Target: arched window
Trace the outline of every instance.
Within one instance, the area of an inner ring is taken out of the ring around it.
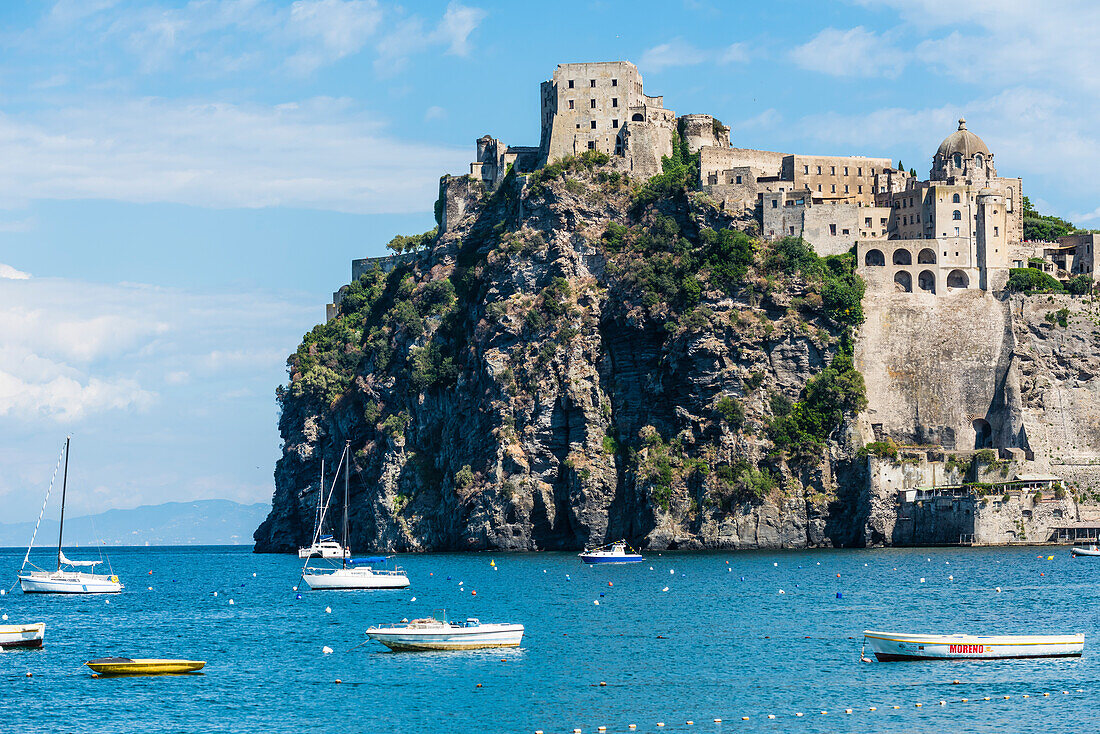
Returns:
[[[936,256],[934,251],[929,248],[923,248],[918,254],[918,264],[936,264]]]
[[[639,113],[634,113],[631,118],[632,121],[640,122],[644,121],[644,117],[643,114]]]
[[[960,153],[955,153],[953,156],[953,162],[955,167],[960,168],[962,167],[962,157]]]
[[[912,257],[910,251],[904,248],[895,249],[892,259],[894,265],[908,265],[912,264]]]
[[[894,275],[895,290],[899,292],[903,292],[912,293],[912,278],[909,272],[905,271],[899,271]]]
[[[947,279],[947,287],[952,288],[960,288],[964,289],[969,287],[969,279],[966,273],[957,269],[950,272]]]
[[[975,156],[975,165],[979,168],[983,166],[983,157],[981,153],[977,153]]]
[[[935,276],[930,270],[923,270],[918,277],[918,287],[923,291],[935,294],[936,290]]]
[[[952,202],[955,203],[960,203],[961,199],[960,200],[960,195],[956,192],[953,196]]]
[[[952,219],[957,221],[962,219],[961,213],[960,210],[954,210],[953,212]]]
[[[878,266],[885,266],[885,258],[883,252],[877,249],[870,249],[865,255],[865,265],[873,267]]]

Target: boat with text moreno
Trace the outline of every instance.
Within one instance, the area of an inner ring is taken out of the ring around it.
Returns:
[[[516,647],[520,645],[524,631],[523,625],[508,623],[483,624],[476,618],[469,618],[463,622],[454,622],[429,617],[393,625],[372,627],[366,631],[368,638],[379,642],[395,651],[467,650],[485,648]]]
[[[199,671],[205,666],[205,661],[201,661],[177,659],[136,659],[117,657],[112,657],[93,660],[84,663],[96,673],[103,676],[148,675],[174,675],[192,673]]]
[[[1071,550],[1071,554],[1075,556],[1089,556],[1100,557],[1100,549],[1095,543],[1086,547],[1073,547]]]
[[[69,560],[62,551],[70,444],[71,438],[67,437],[63,451],[64,459],[64,471],[56,561],[56,569],[41,569],[30,562],[30,555],[53,485],[52,479],[33,532],[31,541],[18,575],[21,588],[24,593],[84,594],[119,593],[123,587],[116,574],[95,574],[93,568],[103,560]],[[89,567],[93,572],[86,572],[78,569]],[[26,571],[28,565],[36,570]],[[54,479],[58,470],[55,466]]]
[[[1084,634],[1054,635],[1000,635],[988,636],[957,634],[947,635],[913,634],[873,631],[864,631],[865,644],[880,662],[893,661],[974,659],[982,660],[1022,658],[1067,657],[1081,657],[1084,646]]]
[[[644,558],[632,549],[628,548],[625,541],[619,541],[594,549],[587,549],[578,556],[587,564],[617,564],[641,562]]]
[[[21,625],[0,625],[0,648],[42,648],[46,623],[33,623]]]

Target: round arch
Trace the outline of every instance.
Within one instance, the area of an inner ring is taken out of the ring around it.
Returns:
[[[980,418],[973,420],[973,427],[975,435],[974,449],[992,448],[992,428],[989,422]]]
[[[894,277],[895,289],[896,291],[910,293],[913,291],[911,274],[907,271],[902,270],[896,273]]]
[[[969,287],[969,277],[963,270],[956,269],[949,272],[947,279],[947,288],[958,288],[965,289]]]
[[[935,264],[937,261],[935,252],[930,248],[923,248],[918,254],[918,264]]]
[[[931,270],[922,270],[918,276],[918,288],[922,291],[932,293],[936,293],[936,281],[935,276]]]
[[[644,115],[641,113],[634,113],[631,118],[631,121],[640,122],[644,121]]]
[[[869,249],[865,255],[865,265],[873,267],[881,266],[885,266],[885,257],[882,251],[878,249]]]
[[[892,257],[893,264],[898,265],[912,265],[912,256],[910,251],[904,248],[900,248],[895,250]]]

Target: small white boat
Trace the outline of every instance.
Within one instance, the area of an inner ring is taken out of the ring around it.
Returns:
[[[342,546],[330,536],[322,536],[319,540],[315,542],[308,548],[300,548],[298,552],[299,558],[304,559],[317,557],[325,559],[331,559],[350,558],[351,554],[350,551]]]
[[[641,562],[645,559],[639,554],[628,547],[624,541],[620,541],[598,548],[584,551],[578,555],[586,564],[617,564]]]
[[[393,625],[372,627],[365,632],[369,638],[379,642],[395,651],[466,650],[483,648],[516,647],[520,645],[524,631],[523,625],[507,623],[483,624],[476,618],[469,618],[464,622],[450,622],[431,617]]]
[[[1072,555],[1077,556],[1100,556],[1100,549],[1095,543],[1087,547],[1073,547],[1071,551]]]
[[[64,449],[64,469],[57,551],[57,565],[55,570],[41,569],[30,562],[30,556],[41,520],[46,508],[56,475],[57,467],[47,493],[18,577],[23,593],[83,594],[118,593],[123,587],[117,575],[81,571],[77,569],[86,567],[92,569],[104,561],[74,561],[66,557],[62,549],[67,488],[67,473],[70,449],[70,437],[66,437]],[[37,569],[30,571],[23,570],[29,565]]]
[[[22,625],[0,625],[0,648],[42,648],[46,623],[34,623]]]
[[[1080,657],[1083,653],[1084,635],[1008,635],[986,636],[957,634],[951,635],[929,635],[871,631],[864,631],[865,643],[880,662],[893,661],[970,659],[995,659],[1061,657]]]

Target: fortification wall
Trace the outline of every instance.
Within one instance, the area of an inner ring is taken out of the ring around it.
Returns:
[[[706,183],[710,174],[719,172],[739,167],[749,167],[762,171],[764,176],[778,176],[782,168],[784,154],[776,152],[737,148],[705,147],[700,150],[700,168],[701,182]]]

